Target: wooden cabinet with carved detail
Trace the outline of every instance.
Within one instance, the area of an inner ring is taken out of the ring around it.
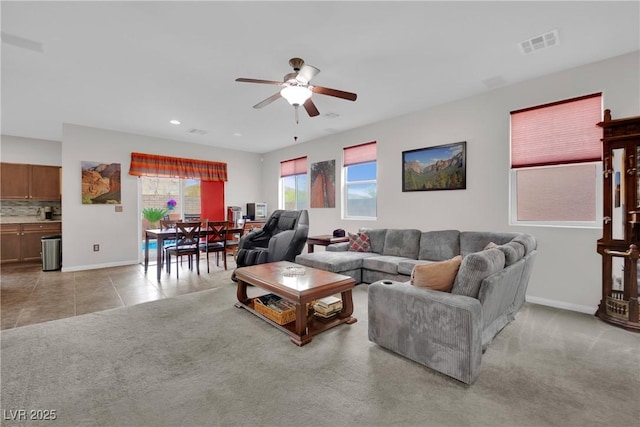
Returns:
[[[605,110],[604,121],[598,124],[603,130],[603,237],[597,241],[597,251],[602,257],[602,297],[596,315],[606,322],[631,330],[640,332],[638,296],[639,291],[638,270],[638,261],[640,257],[640,183],[639,179],[640,137],[640,116],[612,120],[610,110]]]

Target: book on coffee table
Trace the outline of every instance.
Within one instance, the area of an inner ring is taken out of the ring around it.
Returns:
[[[318,304],[313,305],[314,310],[316,313],[320,313],[324,315],[330,315],[342,310],[342,303],[341,301],[338,303],[334,304],[330,307],[324,307]]]
[[[267,294],[257,298],[263,305],[268,307],[279,312],[281,312],[292,309],[295,309],[295,305],[292,303],[274,294]]]
[[[339,303],[341,304],[342,302],[340,298],[333,296],[328,296],[330,297],[326,297],[316,300],[316,304],[323,307],[331,307],[331,306]]]

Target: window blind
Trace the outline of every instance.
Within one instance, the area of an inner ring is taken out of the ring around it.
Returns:
[[[307,173],[307,157],[302,157],[298,158],[284,161],[281,162],[281,177],[303,174]]]
[[[602,104],[601,93],[595,94],[511,112],[511,167],[516,168],[598,161],[602,159],[602,153],[600,140],[602,131],[596,124],[602,120]]]
[[[345,147],[343,150],[344,162],[344,166],[349,166],[362,163],[366,163],[376,161],[377,157],[377,150],[376,141],[349,147]]]

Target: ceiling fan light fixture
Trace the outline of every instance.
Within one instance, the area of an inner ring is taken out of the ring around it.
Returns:
[[[311,97],[312,91],[308,87],[302,86],[285,86],[280,92],[281,96],[287,100],[291,105],[303,105],[305,101]]]

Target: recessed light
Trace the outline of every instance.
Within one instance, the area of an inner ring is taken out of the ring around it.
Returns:
[[[242,133],[237,132],[233,134],[233,136],[240,137],[242,136]]]
[[[173,119],[169,121],[170,124],[177,125],[181,124],[181,122],[179,120]]]

